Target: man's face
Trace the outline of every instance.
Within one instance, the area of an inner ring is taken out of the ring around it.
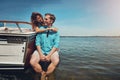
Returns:
[[[52,22],[52,20],[51,20],[49,15],[46,15],[44,19],[45,26],[51,26]]]

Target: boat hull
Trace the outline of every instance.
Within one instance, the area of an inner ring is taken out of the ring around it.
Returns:
[[[0,33],[0,70],[3,69],[1,70],[6,69],[4,70],[8,69],[6,70],[11,69],[24,69],[27,65],[28,63],[29,65],[29,61],[31,54],[32,53],[28,53],[29,46],[33,46],[34,49],[35,34],[36,35],[34,32],[28,32],[26,33]]]

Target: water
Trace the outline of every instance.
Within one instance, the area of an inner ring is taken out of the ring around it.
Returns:
[[[60,53],[60,63],[55,72],[52,79],[50,80],[120,80],[120,38],[118,37],[62,37],[61,39],[60,48],[61,46]],[[22,73],[13,74],[13,75],[15,78],[10,80],[18,80],[18,77],[20,79],[21,76],[17,77],[16,76]],[[28,79],[30,80],[29,77],[27,79],[26,76],[23,76],[22,80],[26,80]],[[4,75],[0,74],[1,77]]]

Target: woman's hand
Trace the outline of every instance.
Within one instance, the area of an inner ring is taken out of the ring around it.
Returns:
[[[47,28],[47,30],[57,31],[56,30],[55,28]]]

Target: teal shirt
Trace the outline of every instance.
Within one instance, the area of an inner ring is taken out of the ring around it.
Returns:
[[[60,37],[59,32],[57,32],[49,31],[49,35],[47,38],[47,30],[46,32],[38,33],[36,36],[36,46],[40,46],[42,50],[42,53],[46,54],[44,53],[48,54],[49,54],[49,53],[52,49],[53,47],[58,48],[59,48],[59,43]],[[39,28],[42,29],[47,28],[43,26],[41,27]]]

